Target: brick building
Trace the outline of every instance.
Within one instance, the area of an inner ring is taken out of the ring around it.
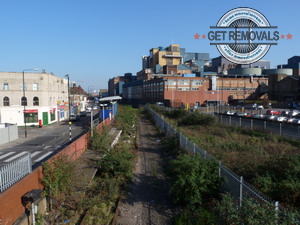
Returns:
[[[223,77],[218,77],[214,76],[209,78],[201,77],[185,77],[165,76],[163,77],[157,77],[154,79],[143,82],[143,96],[144,102],[148,102],[152,103],[157,102],[163,102],[167,105],[177,107],[188,104],[191,106],[200,106],[204,104],[213,104],[222,103],[227,104],[230,99],[255,99],[259,98],[261,94],[259,88],[261,84],[268,84],[268,79],[264,77],[252,77],[252,76],[236,78]]]

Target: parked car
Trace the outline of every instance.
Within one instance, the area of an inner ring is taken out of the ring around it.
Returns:
[[[291,123],[296,124],[300,124],[300,119],[293,119],[293,122]]]
[[[234,111],[225,111],[225,113],[223,114],[230,115],[234,115],[235,114]]]
[[[240,113],[235,114],[238,116],[246,116],[248,114],[244,112],[240,112]]]
[[[253,117],[253,118],[262,119],[265,117],[263,114],[255,114]]]
[[[275,116],[273,115],[269,115],[265,117],[265,119],[270,120],[274,120],[275,118]]]
[[[263,105],[257,105],[257,109],[264,109]]]
[[[88,106],[87,108],[86,106],[86,111],[89,112],[93,111],[92,110],[92,107]]]
[[[299,114],[300,112],[299,110],[290,110],[289,112],[289,116],[295,116]]]
[[[72,114],[71,116],[70,114],[70,119],[68,120],[73,121],[79,121],[80,119],[81,118],[77,115]]]
[[[289,116],[289,111],[283,111],[282,110],[281,115],[287,117],[285,116]]]
[[[286,121],[286,117],[280,116],[278,116],[274,119],[277,121],[282,122]]]
[[[281,112],[278,110],[270,109],[272,110],[267,110],[266,114],[269,115],[280,115]]]
[[[80,114],[81,117],[83,117],[87,115],[87,112],[85,111],[81,111]]]
[[[295,122],[293,121],[297,119],[293,118],[287,118],[286,122],[291,123]]]

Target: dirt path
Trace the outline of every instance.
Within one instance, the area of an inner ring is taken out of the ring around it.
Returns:
[[[127,197],[119,206],[119,213],[116,219],[116,224],[129,225],[140,225],[153,224],[157,225],[159,224],[164,225],[171,224],[171,219],[174,213],[173,205],[172,205],[171,200],[168,194],[169,188],[169,184],[163,172],[163,145],[158,141],[159,139],[157,132],[151,122],[146,117],[142,116],[139,120],[140,129],[139,138],[140,149],[136,163],[133,180],[128,190]]]

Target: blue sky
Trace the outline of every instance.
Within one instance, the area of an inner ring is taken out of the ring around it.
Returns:
[[[299,42],[300,32],[299,26],[300,18],[299,8],[300,4],[299,0],[282,1],[278,0],[251,0],[246,1],[236,0],[221,0],[207,1],[195,0],[189,1],[165,0],[126,0],[111,1],[99,0],[1,0],[0,5],[0,26],[1,30],[0,41],[0,71],[20,72],[24,69],[35,68],[44,69],[48,72],[52,72],[57,76],[62,77],[69,73],[72,81],[85,81],[81,84],[85,90],[92,85],[96,89],[107,88],[108,79],[129,72],[134,74],[141,69],[142,64],[141,59],[142,55],[148,55],[151,48],[162,46],[166,47],[173,43],[179,44],[189,52],[198,52],[209,53],[211,58],[216,57],[220,55],[215,46],[209,46],[209,40],[194,40],[195,33],[202,35],[209,33],[209,27],[215,25],[225,12],[237,7],[251,7],[262,13],[269,21],[272,26],[277,26],[280,34],[292,34],[292,40],[279,40],[277,46],[272,46],[264,59],[271,60],[271,67],[280,64],[286,64],[288,58],[300,54]]]

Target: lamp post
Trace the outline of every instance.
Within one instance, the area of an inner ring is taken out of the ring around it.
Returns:
[[[23,98],[22,98],[23,100],[24,110],[23,114],[24,116],[25,132],[25,138],[27,138],[27,131],[26,122],[25,113],[27,102],[26,96],[25,98],[25,78],[24,77],[25,71],[38,71],[38,69],[24,69],[23,72]],[[26,102],[25,100],[26,99]],[[22,104],[22,101],[21,102]]]
[[[104,111],[104,107],[108,105],[106,104],[101,104],[99,105],[103,107],[102,110],[102,114],[103,116],[102,117],[103,125],[105,125],[105,121],[104,123],[105,117],[104,119],[105,116]]]
[[[68,74],[64,76],[68,78],[68,97],[69,111],[69,115],[68,116],[70,120],[70,86],[69,79],[70,75]]]

